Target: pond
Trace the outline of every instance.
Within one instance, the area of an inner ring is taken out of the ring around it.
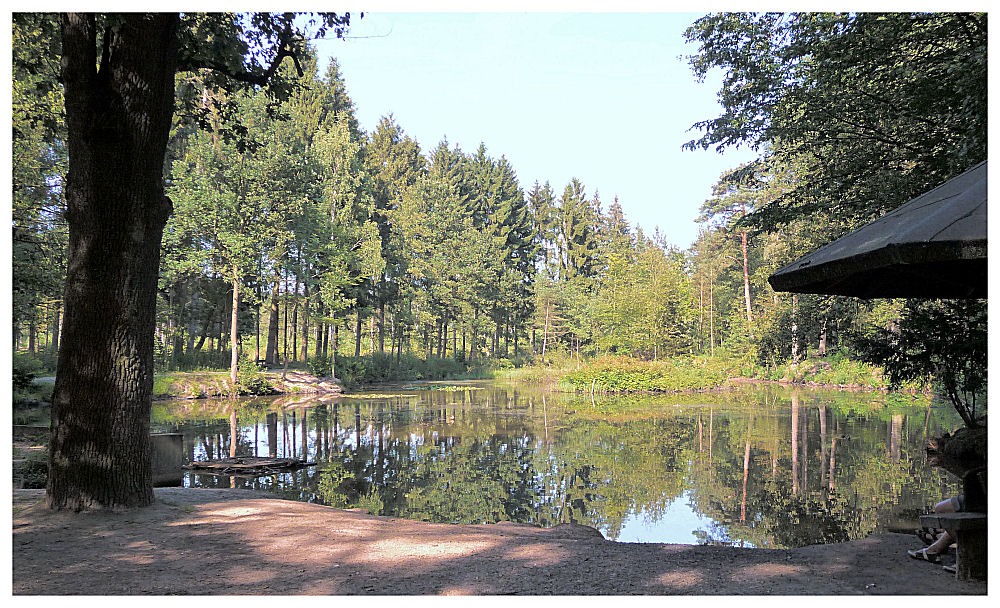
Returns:
[[[926,507],[959,490],[957,480],[942,470],[928,466],[924,450],[929,436],[961,425],[950,405],[921,396],[817,390],[766,385],[695,394],[627,397],[576,395],[547,391],[538,387],[479,381],[385,386],[337,398],[282,397],[238,400],[235,426],[230,423],[231,405],[225,401],[154,402],[153,429],[182,433],[186,461],[227,457],[233,441],[237,455],[303,458],[317,464],[297,471],[260,477],[225,476],[186,472],[184,486],[264,489],[288,498],[418,520],[477,524],[511,521],[550,527],[566,521],[593,526],[609,539],[625,542],[705,543],[778,548],[845,541],[880,532],[911,530]]]

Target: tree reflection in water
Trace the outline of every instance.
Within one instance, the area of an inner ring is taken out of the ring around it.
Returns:
[[[154,410],[154,427],[183,432],[188,459],[208,459],[224,453],[304,458],[319,464],[292,473],[254,478],[188,474],[188,486],[266,489],[287,497],[341,507],[363,507],[375,513],[436,522],[491,523],[504,520],[549,526],[569,522],[595,526],[608,538],[618,539],[628,521],[642,521],[649,529],[671,530],[670,514],[684,509],[699,519],[698,528],[678,531],[676,542],[737,543],[747,546],[790,547],[860,538],[875,532],[908,527],[928,505],[957,490],[944,472],[927,466],[923,448],[929,435],[961,424],[950,407],[921,397],[764,387],[691,395],[597,398],[546,392],[534,388],[477,383],[464,390],[431,390],[432,384],[380,392],[378,398],[288,403],[280,399],[241,400],[235,409],[221,402],[164,404]],[[670,543],[670,532],[654,540]]]

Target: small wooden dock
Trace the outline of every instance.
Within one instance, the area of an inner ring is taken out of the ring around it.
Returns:
[[[195,461],[182,468],[202,473],[220,475],[259,476],[280,473],[315,465],[316,463],[293,458],[241,457],[230,457],[221,459],[201,461]]]

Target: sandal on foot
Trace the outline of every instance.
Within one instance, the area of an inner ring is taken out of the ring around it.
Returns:
[[[924,560],[933,563],[937,563],[939,560],[939,554],[928,552],[926,547],[919,549],[906,551],[909,556],[915,559]]]
[[[947,565],[943,566],[943,570],[950,573],[955,574],[957,574],[957,564],[955,565]]]

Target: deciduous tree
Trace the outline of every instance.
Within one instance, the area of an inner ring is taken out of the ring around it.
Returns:
[[[69,240],[63,336],[53,397],[47,501],[52,508],[81,510],[95,504],[123,507],[147,506],[153,499],[150,458],[149,417],[153,378],[153,342],[157,277],[162,231],[173,205],[164,193],[163,170],[175,99],[175,74],[180,70],[211,69],[212,83],[267,85],[284,58],[294,58],[304,38],[291,13],[242,15],[222,14],[133,13],[116,15],[68,14],[60,16],[63,81],[68,139],[68,172],[65,186]],[[349,16],[323,15],[320,30],[334,28],[339,35],[349,23]],[[288,91],[278,83],[275,92]]]

